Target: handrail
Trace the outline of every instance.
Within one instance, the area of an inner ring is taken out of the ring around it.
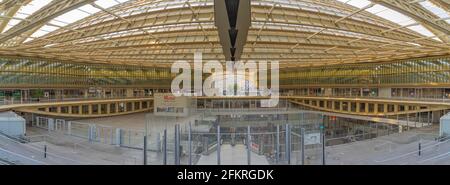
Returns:
[[[80,162],[75,160],[60,156],[47,151],[46,154],[49,156],[54,156],[54,157],[70,161],[78,163],[80,163]],[[32,149],[32,150],[40,153],[44,153],[44,152],[37,148],[31,145],[22,145],[25,146],[30,149]],[[0,137],[6,138],[8,140],[13,142],[17,144],[23,144],[21,143],[20,143],[10,138],[0,135]],[[19,140],[24,140],[22,139],[16,138]],[[40,136],[44,136],[46,135],[42,135]]]
[[[154,96],[134,96],[132,97],[120,96],[118,97],[91,97],[71,98],[62,98],[50,99],[42,98],[44,99],[38,98],[31,98],[24,101],[22,100],[13,100],[15,99],[10,100],[4,99],[0,99],[0,106],[3,105],[20,105],[24,104],[43,103],[63,102],[76,101],[82,101],[87,100],[85,101],[94,100],[107,100],[122,99],[126,99],[145,98],[151,98]]]
[[[4,154],[2,155],[2,151],[3,153],[7,153],[5,154],[8,155],[19,158],[19,160],[24,160],[24,159],[35,164],[44,165],[46,165],[46,163],[40,161],[24,156],[20,154],[19,154],[3,149],[4,148],[0,148],[0,156],[1,158]],[[4,159],[5,160],[13,163],[15,163],[7,159]]]
[[[412,154],[417,154],[419,152],[418,148],[417,150],[414,150],[414,151],[403,154],[393,157],[382,160],[373,160],[378,163],[385,162],[401,158],[407,156],[411,155]],[[450,140],[448,140],[450,137],[450,136],[445,138],[447,139],[443,142],[439,142],[439,140],[437,143],[423,147],[423,148],[419,151],[423,151],[429,149],[435,146],[438,146],[444,143],[446,143]]]

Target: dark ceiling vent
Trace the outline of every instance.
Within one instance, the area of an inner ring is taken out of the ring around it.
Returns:
[[[215,20],[218,30],[221,44],[223,48],[226,60],[230,60],[232,61],[239,60],[246,42],[248,31],[251,21],[251,8],[250,0],[214,0]]]
[[[230,48],[231,55],[234,56],[235,56],[236,48]]]
[[[236,28],[237,18],[239,6],[239,1],[241,0],[225,0],[225,3],[228,15],[229,23],[231,28]]]
[[[235,47],[237,37],[238,33],[238,30],[234,29],[230,29],[229,32],[230,40],[232,48],[233,47]]]

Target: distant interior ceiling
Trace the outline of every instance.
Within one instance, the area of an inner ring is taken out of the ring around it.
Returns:
[[[176,60],[192,60],[195,51],[203,52],[203,60],[278,60],[281,67],[298,67],[350,63],[377,62],[431,56],[450,55],[450,2],[446,0],[265,0],[228,0],[220,2],[223,7],[218,11],[214,0],[55,0],[1,0],[0,5],[0,56],[30,57],[74,62],[168,67]]]

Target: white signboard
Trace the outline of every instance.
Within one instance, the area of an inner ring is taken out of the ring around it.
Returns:
[[[320,144],[321,142],[321,134],[319,133],[311,133],[309,134],[305,134],[305,145]]]
[[[176,116],[187,116],[190,103],[189,98],[184,96],[178,97],[170,93],[155,93],[154,98],[154,111],[155,115]]]
[[[177,97],[170,93],[158,93],[154,95],[155,106],[158,107],[187,107],[188,105],[188,98],[186,97]]]

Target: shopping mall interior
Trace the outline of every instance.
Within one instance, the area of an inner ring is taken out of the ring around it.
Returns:
[[[172,0],[0,0],[0,165],[356,165],[450,165],[450,34],[450,2],[445,0]]]

